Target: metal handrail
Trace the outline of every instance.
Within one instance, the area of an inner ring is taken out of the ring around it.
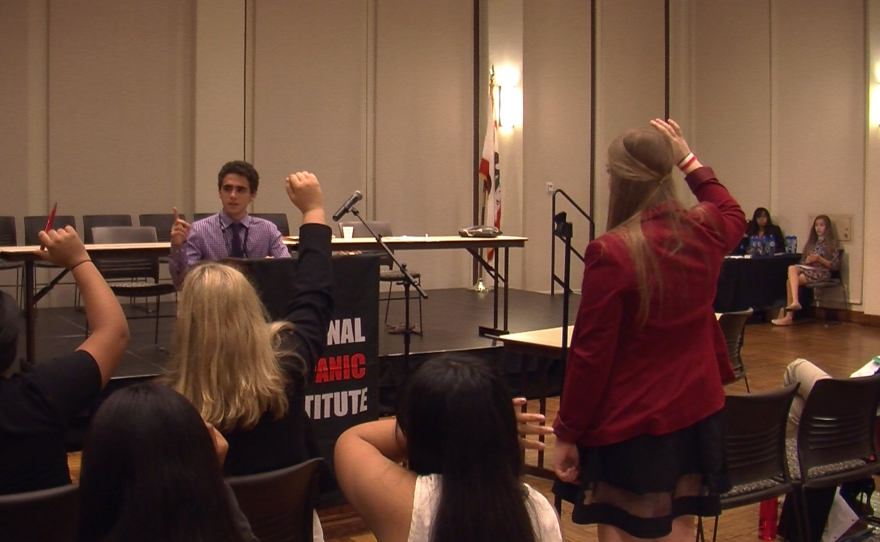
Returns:
[[[555,266],[556,260],[556,239],[566,240],[557,231],[557,196],[560,195],[566,199],[589,223],[589,242],[595,238],[595,223],[590,215],[581,207],[562,189],[557,189],[553,191],[551,211],[551,295],[555,295],[555,288],[556,284],[563,286],[565,294],[567,288],[570,293],[570,287],[564,284],[562,279],[557,275]],[[569,241],[566,250],[575,254],[583,264],[585,256],[576,249],[572,247]],[[562,221],[566,221],[566,214],[562,213],[563,216]]]

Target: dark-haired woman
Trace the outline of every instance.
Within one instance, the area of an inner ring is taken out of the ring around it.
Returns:
[[[802,254],[801,263],[797,265],[789,266],[787,284],[787,294],[788,304],[783,310],[785,316],[772,320],[772,324],[781,326],[792,325],[794,313],[802,308],[799,299],[799,287],[810,283],[828,280],[832,272],[838,270],[840,266],[840,247],[830,218],[825,215],[819,215],[815,219]]]
[[[517,419],[511,404],[511,396],[502,378],[482,361],[464,356],[441,356],[425,363],[410,377],[397,409],[398,421],[387,419],[355,426],[339,436],[335,452],[336,474],[346,497],[368,524],[380,542],[460,542],[468,540],[518,542],[545,542],[562,540],[557,517],[546,498],[520,480],[522,461],[517,432]],[[409,469],[400,465],[407,460]]]
[[[162,385],[151,383],[127,387],[112,394],[95,415],[84,444],[80,485],[80,513],[79,542],[155,542],[189,542],[200,540],[215,542],[250,542],[256,540],[238,507],[232,492],[223,480],[221,466],[226,450],[225,439],[211,426],[207,426],[193,406],[181,395]]]
[[[731,195],[691,152],[676,122],[654,119],[651,127],[629,130],[612,142],[607,153],[610,182],[608,232],[587,245],[581,302],[574,329],[560,408],[555,424],[554,469],[562,482],[553,490],[575,504],[571,518],[577,523],[597,523],[600,542],[645,539],[687,541],[694,540],[694,515],[716,515],[720,507],[718,495],[727,489],[723,453],[723,429],[719,413],[724,403],[723,382],[733,378],[726,345],[712,307],[723,258],[740,242],[745,228],[745,215]],[[676,199],[671,172],[677,163],[700,204],[688,209]]]
[[[765,238],[773,238],[777,252],[783,252],[785,245],[784,236],[781,228],[773,223],[769,212],[766,208],[760,207],[755,210],[752,220],[747,225],[745,236],[747,240],[752,237]]]

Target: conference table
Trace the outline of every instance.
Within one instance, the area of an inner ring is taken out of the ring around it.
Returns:
[[[479,327],[480,334],[486,336],[497,336],[506,332],[508,324],[508,290],[509,248],[523,248],[528,238],[516,236],[501,236],[490,238],[450,236],[384,237],[383,241],[393,250],[430,250],[465,249],[474,257],[494,281],[493,328]],[[39,291],[36,291],[35,262],[42,259],[35,253],[39,246],[0,246],[0,260],[24,263],[26,343],[26,362],[32,365],[36,362],[35,327],[37,303],[69,272],[64,269]],[[150,243],[89,244],[85,247],[91,258],[127,258],[168,257],[170,250],[170,242]],[[357,238],[347,239],[333,238],[332,245],[333,251],[359,251],[381,249],[374,238]],[[282,242],[294,251],[298,245],[298,237],[284,237]],[[494,249],[494,256],[490,262],[481,253],[481,249]],[[499,314],[502,320],[502,327],[499,328]],[[499,294],[499,285],[504,291]]]
[[[786,286],[788,267],[800,263],[801,254],[777,254],[772,256],[754,258],[738,256],[727,256],[723,262],[717,285],[714,307],[715,312],[735,312],[752,308],[757,312],[780,308],[786,305]]]

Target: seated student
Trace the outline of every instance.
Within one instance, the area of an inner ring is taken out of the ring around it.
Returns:
[[[86,314],[92,333],[75,351],[52,360],[39,363],[7,378],[0,377],[0,495],[40,490],[70,484],[65,438],[68,426],[75,416],[94,401],[116,369],[129,342],[129,327],[118,301],[91,260],[75,231],[69,227],[38,234],[46,250],[38,252],[39,256],[55,265],[70,270],[81,293]],[[20,317],[16,301],[3,293],[0,302],[0,373],[8,371],[15,360]]]
[[[785,387],[796,383],[800,384],[790,409],[786,431],[787,438],[797,438],[798,429],[805,404],[816,382],[832,377],[807,359],[798,358],[788,365],[783,376],[783,383]],[[825,528],[837,488],[835,487],[817,489],[809,488],[805,490],[810,530],[810,540],[819,540]],[[796,515],[793,510],[794,503],[786,498],[779,524],[780,534],[793,541],[797,539]],[[852,506],[856,499],[850,497],[859,492],[866,491],[869,497],[873,490],[873,480],[869,477],[864,482],[860,480],[841,485],[840,493]]]
[[[320,455],[305,409],[304,388],[307,374],[323,353],[332,309],[331,230],[325,223],[322,192],[317,178],[307,171],[289,175],[287,182],[288,197],[304,216],[300,230],[298,266],[295,279],[296,287],[289,302],[284,322],[267,322],[266,312],[254,288],[242,273],[232,267],[215,262],[203,262],[188,271],[179,295],[174,353],[169,374],[162,380],[190,401],[206,421],[214,425],[230,443],[224,469],[227,476],[267,472],[294,465]]]
[[[169,388],[154,382],[126,387],[112,394],[99,409],[92,422],[84,445],[80,486],[80,520],[77,542],[143,541],[188,542],[201,540],[216,542],[245,542],[256,541],[248,523],[239,509],[233,493],[223,480],[221,467],[226,451],[225,439],[211,426],[206,424],[187,400]]]
[[[562,541],[557,515],[544,496],[520,481],[523,460],[517,440],[517,420],[511,405],[509,392],[501,376],[481,360],[461,355],[445,355],[424,363],[408,380],[397,410],[397,420],[388,419],[362,424],[349,429],[338,438],[335,451],[336,474],[346,498],[364,519],[380,542],[458,542],[467,540],[542,541]]]
[[[760,207],[755,210],[752,220],[748,224],[744,237],[744,241],[748,247],[748,241],[751,237],[768,238],[772,237],[775,243],[776,252],[783,252],[785,247],[785,241],[783,233],[780,227],[772,223],[769,211],[766,208]]]
[[[828,280],[832,272],[838,270],[840,266],[840,247],[830,218],[825,215],[818,215],[815,220],[803,252],[801,263],[797,265],[789,266],[787,284],[788,305],[782,311],[784,315],[780,318],[772,320],[772,324],[783,326],[793,324],[794,313],[802,308],[799,299],[799,287],[811,283]]]

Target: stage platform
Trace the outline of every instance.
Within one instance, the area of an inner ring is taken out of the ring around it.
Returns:
[[[411,360],[413,366],[433,355],[445,352],[468,352],[475,353],[500,350],[501,343],[478,335],[478,326],[492,326],[492,312],[493,293],[479,293],[466,289],[428,290],[429,298],[422,301],[423,334],[411,336]],[[152,318],[129,320],[132,338],[122,363],[114,377],[114,384],[122,385],[127,381],[138,381],[155,377],[165,370],[173,344],[173,329],[175,318],[161,318],[158,346],[153,344],[154,322]],[[82,341],[85,333],[85,314],[73,308],[39,308],[37,312],[36,339],[38,362],[75,349]],[[509,290],[509,331],[518,332],[561,325],[563,297],[516,290]],[[383,374],[383,387],[397,381],[396,375],[402,367],[403,334],[388,334],[384,328],[385,302],[380,299],[379,356]],[[392,327],[403,322],[403,301],[392,301],[388,321]],[[174,315],[175,302],[162,303],[162,315]],[[411,318],[414,323],[418,322],[418,300],[411,300]],[[572,323],[579,303],[579,296],[572,296],[570,310]],[[145,316],[144,312],[125,303],[124,310],[134,316]],[[24,322],[22,318],[19,357],[24,357]]]

